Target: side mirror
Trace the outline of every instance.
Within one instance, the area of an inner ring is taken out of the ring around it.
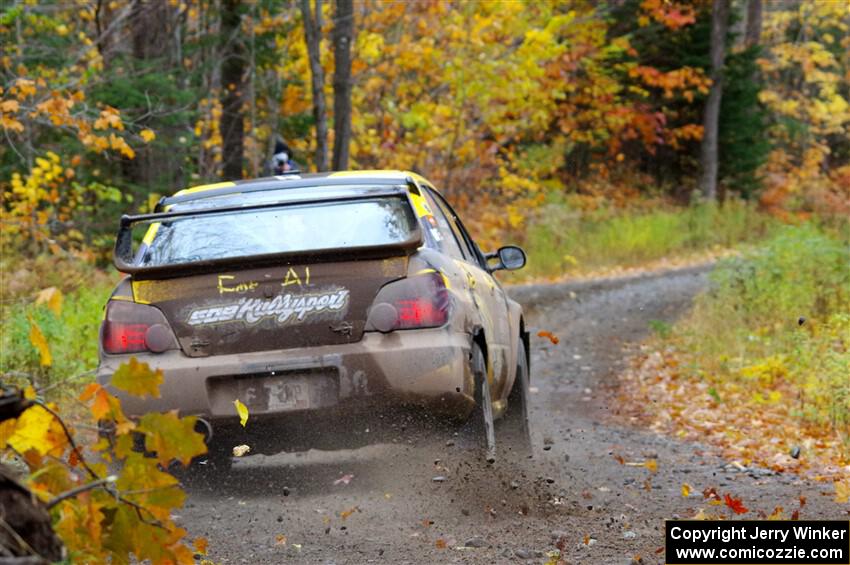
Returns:
[[[491,271],[504,270],[517,270],[522,268],[526,265],[527,259],[525,252],[518,246],[509,245],[499,248],[497,252],[487,255],[487,259],[494,259],[498,258],[499,263],[491,267]]]

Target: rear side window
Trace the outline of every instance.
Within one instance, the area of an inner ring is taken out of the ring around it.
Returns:
[[[401,242],[411,238],[416,219],[406,199],[395,197],[350,201],[287,205],[276,208],[240,212],[214,213],[175,219],[151,225],[138,259],[139,265],[152,266],[183,264],[207,260],[290,252],[387,245]]]
[[[442,208],[438,205],[429,191],[425,190],[423,193],[429,206],[433,212],[434,226],[438,233],[437,244],[441,251],[457,259],[464,259],[466,258],[461,250],[461,247],[457,237],[451,227],[449,221],[443,212]],[[424,221],[431,223],[426,218]]]

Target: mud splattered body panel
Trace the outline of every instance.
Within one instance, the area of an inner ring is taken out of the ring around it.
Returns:
[[[388,282],[404,276],[407,270],[407,258],[292,265],[204,274],[173,279],[133,282],[133,290],[136,301],[155,306],[165,314],[185,354],[193,357],[349,343],[359,341],[363,334],[367,312],[378,289]]]
[[[116,247],[116,266],[131,275],[120,284],[107,307],[103,333],[110,333],[112,351],[102,347],[98,379],[105,384],[118,365],[133,356],[165,372],[160,398],[142,400],[121,394],[128,415],[174,409],[224,423],[236,420],[233,400],[240,399],[256,419],[316,414],[380,413],[394,406],[413,405],[457,417],[465,417],[474,405],[474,385],[469,363],[473,339],[485,345],[494,412],[503,410],[517,363],[517,343],[522,337],[520,306],[508,300],[482,259],[450,257],[440,250],[432,212],[422,195],[428,181],[407,173],[374,173],[337,177],[333,174],[221,184],[209,189],[190,189],[162,202],[159,213],[123,219]],[[361,217],[323,215],[339,199],[355,203],[359,197],[408,217],[390,219],[377,240]],[[129,225],[142,220],[151,226],[134,260],[130,251]],[[222,210],[254,222],[229,223],[234,234],[213,232]],[[288,206],[290,201],[306,210],[315,203],[323,214],[278,214],[276,206]],[[285,239],[306,217],[321,229],[304,229],[297,246]],[[174,240],[176,222],[185,221],[179,252],[159,247]],[[197,215],[208,218],[196,234],[185,226]],[[134,308],[144,312],[149,327],[129,319]],[[245,249],[245,237],[257,254],[243,257],[232,249]],[[399,198],[403,205],[382,206],[380,198]],[[119,349],[129,343],[142,348],[129,353]],[[239,235],[239,244],[230,249],[227,238]],[[328,241],[352,243],[323,249]],[[120,309],[109,306],[118,301],[125,303]],[[290,223],[279,230],[276,220]]]

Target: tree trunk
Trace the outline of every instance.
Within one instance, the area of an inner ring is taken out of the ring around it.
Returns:
[[[317,171],[322,172],[328,169],[326,101],[324,91],[324,71],[321,64],[320,47],[322,28],[322,0],[315,0],[315,17],[311,16],[310,0],[301,0],[301,9],[304,22],[306,46],[308,50],[311,75],[313,106],[313,113],[316,129],[316,147],[314,161]]]
[[[351,73],[351,45],[353,37],[353,0],[337,0],[333,34],[334,56],[335,65],[333,82],[334,96],[334,129],[333,170],[344,170],[348,168],[350,139],[351,135],[351,92],[352,88]]]
[[[704,197],[708,200],[716,200],[717,190],[719,114],[722,97],[722,75],[725,53],[725,43],[729,9],[729,0],[713,0],[710,45],[710,56],[712,84],[706,104],[703,124],[704,128],[700,158],[702,173],[700,181],[700,188]]]
[[[220,123],[222,143],[223,179],[242,179],[244,144],[243,81],[245,70],[244,48],[240,35],[240,14],[241,0],[223,0],[221,7],[221,40],[222,44],[221,79],[221,97],[222,113]]]
[[[178,84],[180,70],[180,59],[174,57],[175,45],[175,31],[179,26],[177,11],[171,8],[166,0],[134,3],[128,19],[133,61],[132,65],[133,75],[141,77],[156,71],[168,72],[169,79]],[[169,148],[163,144],[136,146],[136,157],[132,160],[127,160],[123,167],[125,174],[146,191],[156,191],[163,187],[170,187],[180,183],[185,154],[182,149]],[[133,122],[139,129],[152,128],[163,143],[178,134],[163,120],[157,120],[158,93],[154,93],[148,106],[127,108],[129,115],[141,116]]]
[[[745,46],[749,48],[759,44],[762,30],[762,0],[749,0],[747,7],[746,29],[745,36]]]

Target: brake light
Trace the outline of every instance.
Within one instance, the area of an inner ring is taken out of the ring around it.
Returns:
[[[451,309],[451,297],[442,275],[436,272],[406,278],[386,285],[379,292],[369,313],[367,324],[367,328],[387,333],[393,330],[438,327],[447,324]]]
[[[103,351],[109,354],[133,353],[146,351],[157,353],[170,349],[176,349],[178,345],[165,317],[158,308],[127,301],[110,300],[107,305],[106,312],[101,334]]]
[[[435,325],[442,325],[445,321],[445,312],[435,307],[429,300],[417,299],[415,300],[403,300],[397,301],[396,306],[398,313],[398,318],[402,326],[419,327]]]

